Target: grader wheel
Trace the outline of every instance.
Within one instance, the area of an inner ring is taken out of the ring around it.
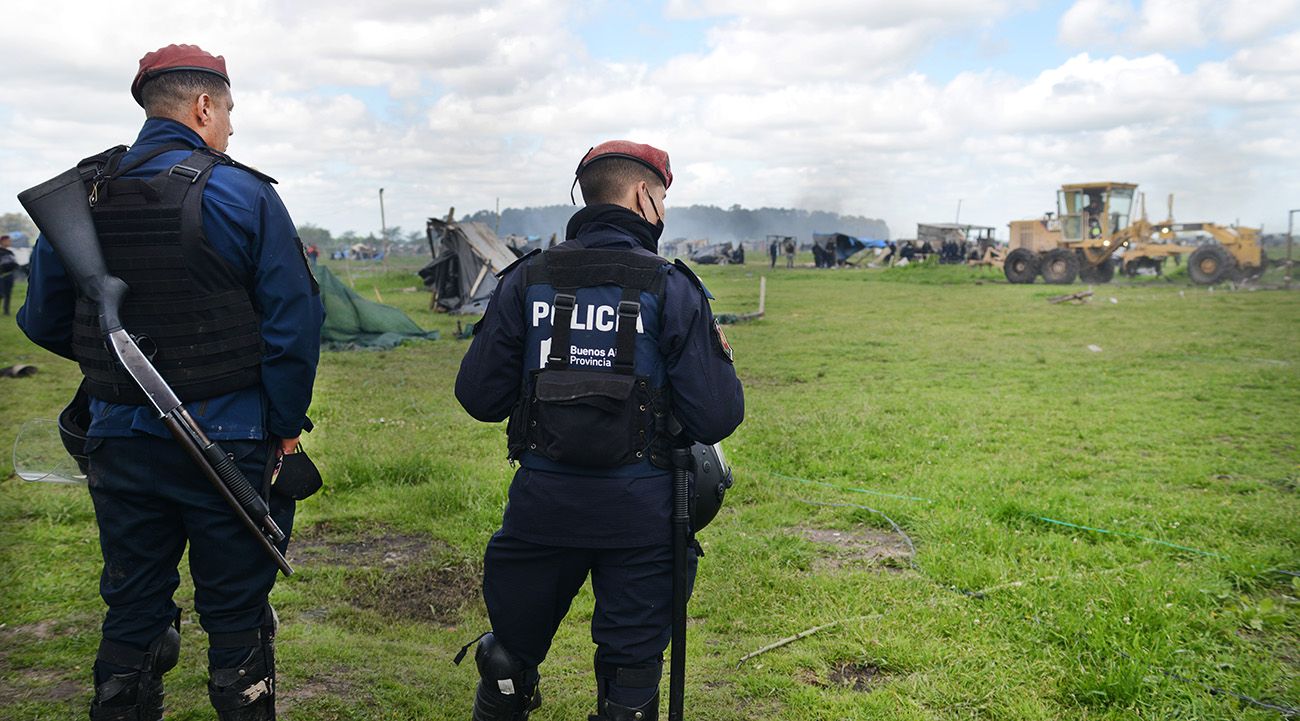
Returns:
[[[1094,266],[1081,261],[1080,265],[1079,276],[1084,282],[1101,284],[1108,283],[1113,279],[1115,272],[1115,263],[1112,259],[1108,258],[1101,263],[1101,264]]]
[[[1073,283],[1079,273],[1079,261],[1077,256],[1073,251],[1063,248],[1057,248],[1050,251],[1044,256],[1041,266],[1041,272],[1045,282],[1051,284],[1058,284],[1062,285]]]
[[[1004,263],[1004,274],[1009,282],[1015,284],[1029,284],[1033,283],[1038,273],[1038,259],[1035,253],[1025,248],[1016,248],[1009,253]]]
[[[1200,247],[1191,253],[1188,260],[1188,273],[1193,282],[1200,285],[1212,285],[1230,279],[1233,271],[1236,266],[1235,259],[1225,248],[1217,244],[1208,244]]]

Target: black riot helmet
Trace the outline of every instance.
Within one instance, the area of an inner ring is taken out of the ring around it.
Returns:
[[[720,510],[726,492],[733,484],[734,480],[732,470],[727,463],[720,444],[707,445],[699,442],[693,444],[690,450],[692,460],[691,487],[689,508],[691,532],[698,532],[710,523]]]

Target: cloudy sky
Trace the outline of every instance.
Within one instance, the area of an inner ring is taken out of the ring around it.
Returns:
[[[666,0],[660,1],[460,0],[224,0],[195,11],[191,3],[49,1],[6,3],[0,39],[0,212],[19,209],[13,195],[92,153],[133,139],[142,115],[128,91],[140,55],[167,43],[193,43],[226,57],[236,98],[231,155],[274,175],[296,222],[364,233],[379,229],[378,189],[383,186],[389,224],[422,231],[425,217],[483,208],[567,203],[572,170],[588,146],[622,136],[668,149],[676,176],[668,206],[694,204],[803,207],[885,218],[895,236],[912,236],[917,221],[952,220],[960,199],[962,221],[999,226],[1052,209],[1056,185],[1105,178],[1140,183],[1155,216],[1174,192],[1178,219],[1249,223],[1284,231],[1287,211],[1300,205],[1300,0]]]

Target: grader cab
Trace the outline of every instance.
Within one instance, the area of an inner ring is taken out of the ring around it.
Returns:
[[[1016,221],[1011,224],[1012,247],[1003,264],[1004,274],[1011,283],[1032,283],[1040,274],[1048,284],[1070,284],[1077,278],[1089,283],[1109,283],[1116,270],[1115,253],[1121,253],[1125,270],[1131,274],[1142,267],[1162,267],[1165,258],[1188,256],[1190,278],[1199,285],[1258,277],[1266,265],[1258,240],[1258,231],[1250,228],[1229,228],[1211,223],[1174,223],[1172,218],[1157,225],[1147,221],[1144,209],[1141,218],[1131,218],[1138,185],[1127,183],[1101,182],[1064,185],[1058,192],[1057,215],[1048,228],[1038,228],[1030,224],[1044,221]],[[1198,232],[1210,235],[1217,242],[1196,246],[1178,244],[1179,232]],[[1016,243],[1020,236],[1031,237],[1031,242]]]

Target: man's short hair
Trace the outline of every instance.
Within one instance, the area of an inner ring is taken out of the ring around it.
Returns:
[[[641,181],[645,181],[649,187],[663,187],[663,182],[656,173],[637,161],[619,157],[599,158],[583,170],[578,178],[585,205],[592,205],[614,203],[622,200],[630,187]]]
[[[172,71],[160,75],[148,81],[141,89],[141,103],[149,116],[168,115],[192,102],[198,95],[206,93],[214,98],[225,98],[229,96],[229,87],[223,79],[213,73],[198,71]]]

